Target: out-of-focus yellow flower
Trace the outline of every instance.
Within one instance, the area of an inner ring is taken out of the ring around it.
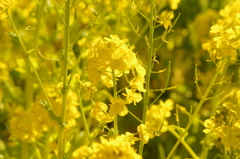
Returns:
[[[171,112],[170,112],[173,108],[173,104],[174,104],[172,100],[171,99],[167,99],[165,102],[161,101],[160,100],[159,105],[152,105],[150,109],[147,112],[146,122],[146,126],[148,127],[151,132],[152,135],[156,134],[154,133],[157,132],[166,132],[167,130],[168,123],[165,119],[171,116]]]
[[[8,8],[10,4],[10,0],[0,0],[0,13],[4,11]]]
[[[158,18],[157,22],[161,24],[166,28],[164,29],[167,29],[172,26],[172,22],[171,21],[174,17],[174,13],[170,11],[164,10],[166,11],[161,12],[160,16]]]
[[[179,4],[181,0],[168,0],[170,7],[172,10],[176,10],[177,9]]]
[[[139,141],[140,139],[136,137],[134,137],[135,134],[129,132],[125,132],[127,133],[120,135],[124,137],[124,140],[130,142],[131,145],[134,145],[135,143],[135,141]]]
[[[222,132],[224,135],[221,140],[221,141],[225,147],[227,151],[231,152],[232,148],[234,150],[239,149],[240,137],[239,138],[240,132],[240,127],[239,123],[237,123],[231,126],[227,125],[223,125]]]
[[[227,5],[225,8],[220,11],[220,16],[221,14],[222,18],[218,20],[218,22],[210,28],[210,34],[212,38],[209,42],[205,43],[202,45],[203,49],[207,50],[210,54],[212,61],[214,61],[217,59],[222,59],[222,58],[227,56],[231,57],[231,61],[232,60],[236,59],[237,51],[236,51],[240,46],[239,38],[240,36],[240,25],[239,21],[240,13],[239,15],[240,9],[240,0],[235,0],[231,5]]]
[[[94,84],[92,85],[96,85],[101,81],[105,85],[109,87],[113,87],[112,77],[112,73],[114,69],[116,77],[121,77],[123,73],[130,70],[135,68],[138,64],[138,61],[136,57],[136,54],[132,52],[132,46],[130,49],[126,44],[127,40],[122,40],[116,35],[110,35],[110,38],[99,38],[93,41],[91,46],[88,50],[86,56],[86,57],[89,62],[87,69],[90,81]]]
[[[135,151],[131,146],[130,142],[125,140],[125,137],[123,136],[117,136],[115,139],[111,138],[108,140],[102,137],[101,138],[101,144],[99,144],[92,149],[94,149],[94,153],[91,157],[90,159],[141,159],[142,157],[138,154]]]
[[[67,100],[67,104],[68,106],[66,110],[66,119],[67,129],[66,127],[65,131],[70,131],[73,127],[77,126],[77,124],[76,119],[80,117],[80,114],[77,108],[77,104],[78,100],[77,94],[70,90],[68,92]],[[45,87],[48,94],[53,107],[53,110],[57,116],[61,116],[61,108],[62,99],[58,91],[58,89],[61,89],[61,83],[58,84],[59,88],[57,89],[56,87],[49,85]],[[34,103],[37,105],[35,110],[34,108],[33,111],[35,114],[36,118],[38,118],[41,122],[42,120],[42,125],[45,129],[45,131],[48,131],[49,128],[53,127],[57,129],[57,125],[59,125],[49,117],[47,110],[42,110],[44,109],[43,106],[38,103]],[[37,101],[44,99],[44,94],[42,93],[36,97]]]
[[[36,116],[29,110],[24,110],[23,107],[19,106],[15,108],[15,113],[14,117],[10,120],[10,134],[11,134],[10,138],[14,139],[18,139],[24,141],[30,142],[34,142],[41,137],[41,133],[43,132],[43,128],[40,122]]]
[[[152,134],[151,134],[149,129],[146,125],[142,124],[138,126],[137,129],[137,130],[139,134],[140,140],[142,140],[144,144],[147,144],[149,140],[149,139],[153,137]]]
[[[118,114],[120,116],[125,116],[128,112],[128,108],[125,106],[126,102],[126,101],[122,99],[117,97],[115,100],[115,98],[111,96],[110,98],[110,102],[113,104],[109,104],[110,106],[109,114],[112,116],[116,116]]]
[[[94,103],[96,102],[92,103],[93,107],[93,108],[90,113],[91,117],[96,119],[98,121],[104,123],[108,123],[113,121],[114,119],[115,118],[111,116],[107,113],[108,107],[105,103],[99,102]]]
[[[94,94],[97,90],[97,88],[90,82],[84,82],[83,84],[82,82],[83,89],[87,90],[86,91],[83,98],[85,100],[91,100],[92,99]]]
[[[90,147],[86,145],[82,146],[75,150],[72,154],[72,159],[89,159],[93,152],[93,149]]]
[[[141,101],[142,99],[142,95],[139,93],[134,92],[137,90],[133,89],[130,89],[126,88],[125,91],[126,89],[126,95],[124,92],[123,95],[126,96],[126,103],[129,104],[133,102],[134,104],[135,106],[136,104],[136,103]]]
[[[141,92],[146,92],[146,90],[144,88],[145,78],[144,76],[146,75],[146,71],[144,67],[140,65],[138,65],[137,64],[136,69],[134,70],[132,70],[134,77],[130,82],[131,89],[132,88],[139,90]],[[137,74],[136,76],[135,74],[135,70],[136,70]]]

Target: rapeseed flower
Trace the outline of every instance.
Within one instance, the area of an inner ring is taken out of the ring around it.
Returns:
[[[144,144],[147,144],[150,138],[154,137],[153,136],[151,133],[151,131],[146,125],[142,124],[138,126],[137,129],[137,130],[139,134],[140,140],[142,140]]]
[[[114,97],[110,97],[110,102],[113,104],[109,104],[110,106],[109,114],[112,116],[117,116],[117,114],[120,116],[124,116],[128,113],[128,109],[125,105],[126,103],[127,102],[119,97],[115,98]]]
[[[116,35],[110,35],[110,38],[99,38],[93,41],[91,46],[88,50],[86,56],[86,57],[89,62],[87,67],[87,71],[89,78],[93,85],[97,86],[97,85],[100,81],[105,85],[108,87],[113,87],[113,83],[112,80],[116,80],[118,79],[113,79],[112,75],[113,69],[116,77],[120,77],[122,76],[124,72],[134,69],[138,64],[138,61],[135,53],[132,52],[133,47],[128,48],[127,43],[126,45],[127,40],[122,40]]]
[[[4,11],[8,8],[10,4],[10,0],[1,0],[0,3],[0,13]]]
[[[114,139],[115,138],[110,138],[109,140],[102,137],[99,139],[101,139],[101,143],[94,147],[94,153],[91,157],[91,159],[130,159],[141,159],[142,157],[138,154],[135,151],[131,146],[130,142],[125,140],[125,137],[123,136],[118,136]]]
[[[209,42],[202,44],[202,48],[210,53],[210,58],[211,56],[212,61],[219,60],[220,60],[224,57],[229,56],[233,59],[232,60],[236,58],[237,52],[236,50],[240,47],[240,43],[239,39],[240,35],[240,25],[239,20],[240,16],[239,11],[240,13],[240,1],[238,0],[237,0],[233,2],[233,4],[225,6],[225,8],[220,11],[220,16],[221,14],[222,18],[218,20],[216,24],[213,25],[210,29],[210,34],[212,38]]]
[[[94,102],[92,103],[93,107],[90,113],[90,115],[91,117],[96,119],[98,122],[107,123],[112,122],[114,119],[114,117],[110,116],[108,112],[107,114],[108,107],[105,103],[101,102]]]
[[[126,95],[124,92],[123,95],[126,96],[126,103],[129,104],[133,102],[135,106],[136,104],[136,103],[140,102],[142,99],[142,95],[140,93],[136,93],[136,89],[130,89],[126,88],[125,91],[126,89]]]
[[[162,132],[162,133],[167,131],[168,122],[167,122],[166,118],[169,118],[171,116],[171,112],[170,112],[173,108],[173,104],[174,104],[172,100],[170,99],[168,99],[164,102],[160,100],[158,105],[152,105],[150,109],[148,109],[147,114],[146,121],[146,125],[149,129],[151,131],[149,131],[153,136],[155,133],[156,132]]]

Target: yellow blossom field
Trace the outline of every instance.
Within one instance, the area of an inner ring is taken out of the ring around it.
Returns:
[[[240,43],[240,0],[107,0],[26,0],[22,1],[12,0],[0,0],[0,159],[240,159],[240,65],[239,61]]]

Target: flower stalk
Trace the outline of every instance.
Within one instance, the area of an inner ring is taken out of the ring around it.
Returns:
[[[114,99],[118,98],[117,97],[117,85],[116,80],[115,71],[113,68],[112,72],[113,88]],[[114,119],[114,137],[116,138],[118,135],[118,113]]]
[[[196,109],[192,116],[191,116],[189,121],[185,129],[181,134],[174,146],[171,150],[166,159],[170,159],[178,146],[183,139],[187,131],[188,131],[192,124],[194,120],[197,116],[199,111],[206,100],[209,93],[214,85],[217,78],[221,70],[225,65],[227,60],[227,58],[225,57],[218,68],[217,69],[217,70],[212,79],[206,91],[200,101],[199,104],[198,104]]]
[[[62,105],[60,121],[64,124],[65,122],[66,115],[67,101],[68,89],[69,89],[67,85],[68,66],[69,50],[70,39],[69,38],[70,24],[70,20],[71,0],[65,0],[65,15],[64,22],[65,26],[64,33],[64,48],[62,66],[63,64],[62,68],[63,86],[61,91],[62,95]],[[58,159],[63,159],[64,155],[64,127],[61,125],[59,125],[58,128]]]
[[[142,124],[145,124],[146,120],[146,117],[148,105],[149,101],[148,103],[149,90],[151,74],[152,64],[153,46],[153,37],[154,29],[153,24],[154,4],[154,0],[150,0],[150,9],[149,26],[149,38],[148,43],[150,48],[149,49],[147,60],[146,80],[145,90],[147,91],[144,94],[144,104],[143,109]],[[138,152],[141,156],[143,152],[143,150],[144,144],[142,140],[140,140],[139,150]]]

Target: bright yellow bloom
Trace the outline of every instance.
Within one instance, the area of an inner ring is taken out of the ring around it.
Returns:
[[[90,159],[88,158],[92,155],[93,151],[92,148],[87,146],[88,145],[83,145],[85,146],[82,146],[75,150],[72,154],[72,159]]]
[[[108,107],[105,103],[99,102],[95,102],[97,103],[92,103],[93,107],[93,108],[90,113],[91,117],[96,119],[98,121],[104,123],[108,123],[113,121],[114,119],[115,118],[111,116],[107,113]]]
[[[236,0],[236,1],[231,4],[232,5],[227,5],[225,8],[220,11],[220,13],[222,17],[223,18],[219,19],[217,23],[211,27],[210,33],[212,37],[212,38],[209,42],[205,43],[202,45],[203,49],[207,50],[210,54],[212,61],[214,61],[217,59],[219,60],[223,58],[223,57],[230,56],[232,60],[236,59],[237,51],[236,51],[240,46],[240,25],[239,20],[240,16],[239,11],[240,13],[240,1]]]
[[[23,107],[19,106],[15,108],[15,112],[14,116],[10,121],[10,132],[11,136],[9,137],[12,139],[18,139],[24,141],[30,142],[34,142],[41,137],[42,131],[43,133],[43,128],[40,122],[36,116],[37,115],[33,114],[30,110],[24,110]]]
[[[115,139],[111,138],[108,140],[102,137],[100,138],[101,140],[101,144],[98,144],[98,146],[94,146],[94,150],[95,152],[91,157],[90,159],[141,159],[142,157],[136,153],[134,149],[131,146],[130,142],[126,141],[124,136],[117,136]]]
[[[139,125],[139,127],[138,125],[137,130],[139,134],[140,140],[142,140],[144,144],[147,144],[149,140],[149,139],[153,137],[151,133],[149,132],[149,128],[147,128],[147,126],[143,124]]]
[[[129,104],[133,102],[134,104],[135,106],[136,104],[136,103],[140,102],[142,99],[142,95],[139,93],[134,92],[137,90],[133,89],[129,89],[127,88],[125,89],[127,94],[123,93],[124,96],[126,96],[126,103]]]
[[[117,116],[117,114],[120,116],[125,116],[128,112],[128,108],[125,106],[126,102],[126,101],[122,99],[117,97],[116,100],[114,97],[110,97],[110,102],[113,104],[109,104],[110,106],[109,114],[112,116]]]
[[[159,105],[152,105],[150,109],[148,109],[147,113],[146,122],[146,126],[151,130],[151,134],[154,135],[156,131],[157,132],[166,132],[167,130],[168,123],[166,119],[167,118],[171,116],[171,112],[170,112],[173,108],[173,104],[174,104],[172,100],[171,99],[167,99],[165,102],[161,101],[160,100]]]
[[[113,87],[112,76],[113,69],[116,74],[116,77],[121,77],[123,73],[130,70],[135,68],[138,64],[138,61],[135,53],[131,52],[133,47],[129,48],[126,44],[127,40],[120,40],[118,36],[116,35],[110,35],[110,38],[99,38],[93,41],[91,46],[88,50],[86,56],[86,57],[89,62],[87,69],[90,81],[96,86],[100,81],[100,79],[102,83],[108,87]]]
[[[170,7],[172,10],[176,10],[177,9],[179,4],[181,0],[168,0]]]
[[[166,11],[161,12],[160,16],[158,18],[157,22],[163,25],[165,29],[167,29],[172,26],[172,22],[171,21],[174,17],[174,13],[170,11],[164,10]]]
[[[0,0],[0,13],[4,11],[8,8],[10,4],[10,0]]]
[[[90,82],[86,82],[82,83],[83,90],[84,88],[86,91],[83,98],[85,100],[91,100],[92,99],[94,94],[97,90],[97,88]]]
[[[135,143],[135,141],[139,141],[140,139],[136,137],[134,137],[135,134],[129,132],[125,132],[127,133],[120,135],[124,137],[124,140],[130,142],[131,145],[134,145]]]

